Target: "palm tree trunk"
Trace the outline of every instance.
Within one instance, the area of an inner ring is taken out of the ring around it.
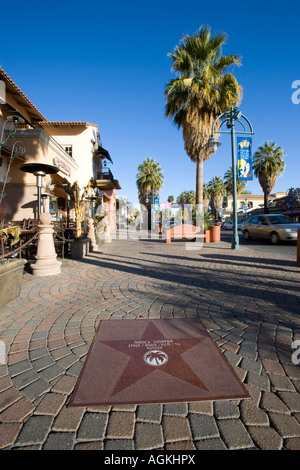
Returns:
[[[203,161],[199,156],[196,162],[196,204],[202,205],[203,201]]]
[[[269,213],[268,196],[268,194],[265,190],[264,195],[264,213],[267,214]]]

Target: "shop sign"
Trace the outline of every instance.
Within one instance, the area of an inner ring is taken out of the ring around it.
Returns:
[[[59,170],[68,176],[71,176],[71,170],[70,166],[66,164],[63,160],[61,160],[58,158],[54,158],[54,165],[59,168]]]

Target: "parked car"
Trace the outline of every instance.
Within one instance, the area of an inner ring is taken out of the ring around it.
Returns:
[[[224,221],[222,225],[222,229],[227,230],[232,230],[233,228],[233,222],[230,220],[226,220],[228,221]]]
[[[245,239],[249,240],[252,238],[270,239],[271,243],[276,244],[281,241],[297,240],[297,231],[300,226],[300,224],[291,222],[289,218],[282,214],[265,214],[261,215],[254,215],[242,224],[242,229]]]
[[[222,227],[223,229],[228,230],[233,230],[233,221],[229,220],[224,222],[223,221]],[[238,220],[237,223],[237,229],[240,230],[242,229],[242,221]]]
[[[169,220],[164,220],[162,223],[162,230],[165,231],[170,229],[174,227],[175,226],[179,225],[184,224],[184,221],[176,220],[174,220],[173,218]]]

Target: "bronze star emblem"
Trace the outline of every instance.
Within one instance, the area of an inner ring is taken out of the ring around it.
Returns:
[[[154,371],[158,369],[179,379],[205,390],[208,390],[203,383],[188,364],[187,364],[181,355],[205,339],[200,337],[196,338],[181,338],[171,339],[165,338],[158,328],[150,321],[147,326],[141,338],[135,341],[131,340],[100,340],[100,342],[128,356],[128,362],[119,379],[111,395],[115,395]]]

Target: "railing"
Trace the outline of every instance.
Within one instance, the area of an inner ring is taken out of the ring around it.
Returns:
[[[102,171],[97,173],[97,180],[109,180],[113,181],[113,175],[109,168],[108,170]]]
[[[37,239],[39,233],[38,229],[29,239],[24,242],[24,241],[20,236],[20,239],[18,243],[18,245],[15,249],[11,249],[11,245],[7,242],[1,234],[0,237],[0,242],[1,248],[0,259],[11,258],[15,257],[15,255],[19,255],[19,258],[22,258],[22,254],[26,255],[25,254],[25,249],[27,250],[30,245]]]
[[[11,227],[19,226],[21,231],[17,243],[14,242],[13,234],[9,236],[0,233],[0,260],[17,257],[29,259],[36,255],[37,241],[40,230],[38,226],[40,221],[33,219],[24,219],[21,221],[10,221],[3,219],[0,222],[0,229],[8,229]],[[54,242],[56,253],[63,258],[69,253],[69,243],[75,231],[75,222],[70,221],[68,227],[65,220],[53,221],[54,238]],[[82,224],[84,230],[84,221]]]
[[[0,260],[17,257],[21,258],[23,257],[28,259],[33,257],[36,253],[38,236],[40,232],[38,225],[41,224],[39,220],[29,218],[21,221],[10,221],[3,219],[0,222]],[[17,239],[14,236],[15,232],[14,227],[19,227],[19,231]],[[54,239],[56,239],[57,235],[54,231]],[[13,230],[10,232],[10,228]]]

